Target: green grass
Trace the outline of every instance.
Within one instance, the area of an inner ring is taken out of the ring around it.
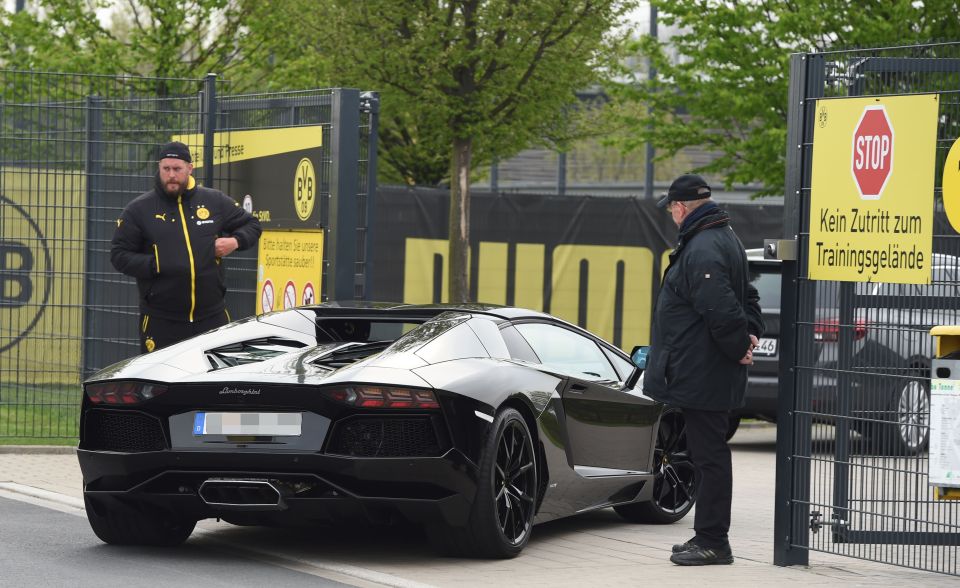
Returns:
[[[63,445],[75,444],[78,434],[80,400],[79,391],[74,386],[5,384],[0,387],[0,444],[10,445],[14,444],[35,445],[40,444]]]

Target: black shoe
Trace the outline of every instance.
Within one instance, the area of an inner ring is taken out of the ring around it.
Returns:
[[[734,560],[731,550],[728,547],[724,549],[714,548],[707,548],[695,546],[688,550],[674,554],[670,557],[670,561],[677,565],[686,566],[715,565],[723,565],[732,564]]]
[[[681,544],[674,544],[672,547],[672,553],[680,553],[691,549],[697,547],[697,545],[695,542],[695,538],[691,538],[691,539]]]

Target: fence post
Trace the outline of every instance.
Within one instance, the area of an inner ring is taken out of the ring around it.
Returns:
[[[358,251],[362,248],[363,254],[362,258],[363,268],[362,274],[358,274],[356,278],[361,286],[359,300],[371,300],[373,265],[371,258],[373,239],[374,215],[376,201],[379,111],[379,94],[375,92],[364,92],[361,96],[363,100],[363,106],[369,117],[367,151],[366,205],[365,210],[363,243],[358,243]]]
[[[355,299],[355,277],[358,217],[359,148],[360,100],[359,89],[334,89],[332,97],[331,168],[330,201],[326,242],[329,253],[326,257],[333,266],[327,273],[327,283],[322,287],[330,301],[342,300],[346,301]]]
[[[809,511],[809,501],[803,498],[809,495],[809,460],[795,460],[795,444],[796,414],[794,410],[797,389],[796,354],[796,326],[793,318],[797,316],[797,261],[782,261],[779,391],[777,421],[777,442],[774,526],[774,564],[779,566],[808,565],[808,550],[802,547],[794,547],[793,542],[798,530],[806,521]],[[803,171],[804,155],[802,146],[806,122],[806,103],[809,62],[809,55],[793,54],[790,59],[788,126],[787,140],[783,239],[797,239],[801,232]],[[807,536],[804,531],[801,545],[805,545]],[[809,432],[797,431],[806,438]],[[798,251],[798,257],[802,259],[803,253]]]
[[[204,79],[203,110],[203,135],[204,139],[203,148],[203,185],[208,188],[212,188],[214,180],[214,145],[217,122],[217,100],[216,89],[217,75],[209,72]]]
[[[104,257],[95,250],[102,237],[107,239],[103,227],[95,200],[98,193],[102,170],[103,149],[101,133],[103,125],[103,117],[101,105],[102,99],[95,96],[87,96],[85,107],[86,119],[85,124],[86,138],[84,172],[85,178],[86,230],[85,255],[83,323],[81,353],[82,379],[86,379],[102,366],[102,357],[96,357],[98,351],[102,351],[101,339],[91,337],[99,312],[91,303],[95,299],[93,279],[108,268],[102,267]]]

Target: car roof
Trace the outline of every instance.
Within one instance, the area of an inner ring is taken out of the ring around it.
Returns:
[[[446,312],[462,312],[478,315],[485,315],[508,321],[527,319],[538,319],[565,326],[608,345],[615,350],[616,347],[590,331],[553,315],[544,312],[518,307],[501,306],[482,303],[466,303],[456,304],[446,303],[424,304],[413,304],[389,302],[351,301],[336,301],[301,307],[294,309],[300,311],[310,310],[315,312],[316,316],[333,319],[340,318],[401,320],[406,317],[428,319]]]

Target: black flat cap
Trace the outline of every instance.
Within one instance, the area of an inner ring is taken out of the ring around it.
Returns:
[[[701,176],[694,174],[684,174],[677,178],[671,185],[668,191],[656,204],[660,207],[666,207],[672,201],[686,201],[703,199],[711,196],[711,189]]]
[[[166,144],[161,147],[159,154],[158,161],[163,159],[170,158],[179,159],[188,163],[192,163],[191,155],[188,147],[184,143],[175,141]]]

